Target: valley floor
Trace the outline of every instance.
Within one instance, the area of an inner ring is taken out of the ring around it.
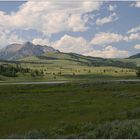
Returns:
[[[83,80],[76,80],[69,83],[49,84],[34,84],[34,83],[27,85],[22,84],[16,85],[0,85],[0,138],[140,138],[140,133],[139,135],[140,127],[140,86],[138,81],[115,81],[122,78],[114,78],[112,82],[108,82],[108,79],[113,79],[107,77],[102,78],[98,77],[93,78],[90,74],[90,78],[86,76],[88,78]],[[84,76],[80,78],[83,79]]]

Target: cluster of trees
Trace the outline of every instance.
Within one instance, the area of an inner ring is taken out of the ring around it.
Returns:
[[[44,72],[41,68],[40,70],[36,69],[34,70],[29,68],[25,68],[20,64],[0,64],[0,75],[6,76],[9,77],[17,77],[17,73],[19,72],[23,74],[28,73],[33,77],[38,76],[43,76],[44,74]],[[57,74],[61,75],[61,71],[60,73]]]
[[[41,70],[35,69],[37,70],[31,70],[30,73],[32,77],[41,76],[45,75],[44,74],[44,72],[45,71]]]
[[[16,77],[18,76],[18,72],[24,74],[28,73],[29,74],[33,77],[40,76],[44,76],[44,74],[47,74],[46,70],[48,69],[43,70],[45,69],[32,69],[26,68],[20,64],[9,64],[5,63],[7,64],[0,64],[0,75],[2,75],[8,77]],[[62,72],[60,71],[57,73],[52,72],[54,73],[52,73],[54,77],[55,80],[56,78],[56,76],[61,76],[62,74]]]
[[[17,72],[15,68],[13,66],[5,65],[0,65],[0,75],[11,77],[15,77]]]
[[[28,68],[22,68],[20,64],[16,64],[16,66],[8,64],[1,64],[0,67],[0,75],[6,76],[9,77],[16,77],[18,72],[27,73],[31,70]]]

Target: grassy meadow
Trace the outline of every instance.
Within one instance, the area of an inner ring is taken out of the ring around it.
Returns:
[[[90,81],[84,81],[80,82],[73,82],[65,84],[51,85],[9,85],[1,85],[0,88],[0,137],[3,138],[139,138],[140,122],[139,118],[140,116],[140,88],[139,83],[135,82],[118,82]],[[121,135],[115,126],[112,125],[117,122],[118,129],[122,129]],[[128,124],[128,128],[124,127]],[[110,128],[113,132],[110,132]],[[134,134],[130,134],[128,133],[136,133]],[[136,123],[131,123],[134,121]]]

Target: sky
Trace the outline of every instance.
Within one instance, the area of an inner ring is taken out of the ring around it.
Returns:
[[[23,43],[29,41],[35,44],[46,45],[51,46],[63,52],[72,52],[77,53],[88,56],[108,58],[125,58],[134,54],[140,53],[140,1],[104,1],[82,0],[46,0],[37,1],[33,0],[27,1],[19,1],[0,1],[0,49],[10,44],[17,43]]]

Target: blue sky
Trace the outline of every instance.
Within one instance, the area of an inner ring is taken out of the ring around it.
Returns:
[[[14,11],[14,12],[18,11],[20,5],[21,5],[27,1],[0,1],[0,9],[1,11],[5,11],[6,13],[10,13]]]
[[[40,2],[34,1],[9,1],[0,1],[0,34],[1,48],[9,44],[14,43],[23,43],[27,41],[33,42],[34,44],[49,45],[64,52],[72,52],[79,53],[84,55],[97,56],[108,58],[122,57],[126,57],[140,52],[140,17],[139,19],[140,11],[140,2],[128,1],[114,1],[110,2],[108,1],[104,2],[98,1],[94,2],[93,0],[76,0],[78,1],[71,0],[63,1],[55,0],[53,1],[49,0]]]

